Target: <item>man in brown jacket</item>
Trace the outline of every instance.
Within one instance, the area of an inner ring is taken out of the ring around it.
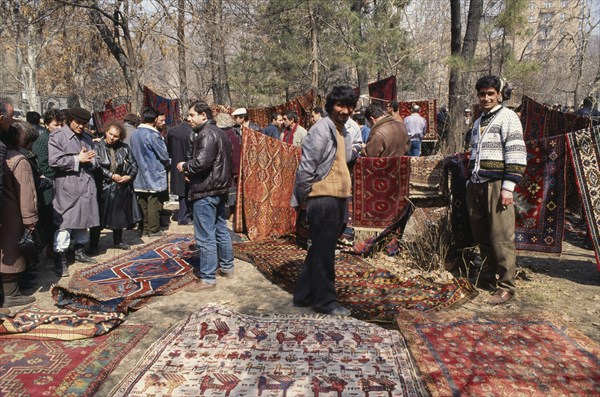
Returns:
[[[408,151],[410,144],[408,134],[404,123],[399,121],[392,116],[386,115],[382,108],[378,105],[372,104],[365,110],[365,119],[372,125],[370,134],[368,140],[362,150],[362,156],[371,157],[396,157],[405,155]]]

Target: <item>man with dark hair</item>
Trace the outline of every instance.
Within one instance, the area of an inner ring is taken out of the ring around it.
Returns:
[[[124,118],[124,125],[126,132],[126,137],[121,141],[130,145],[131,137],[137,128],[141,121],[138,115],[132,113],[128,113]]]
[[[388,113],[397,120],[403,122],[403,118],[400,114],[399,109],[399,103],[393,100],[388,103],[387,108]]]
[[[362,155],[368,157],[396,157],[406,155],[410,144],[406,128],[403,122],[399,121],[392,116],[386,114],[382,108],[376,104],[372,104],[365,110],[365,118],[372,126],[368,140],[362,149]]]
[[[306,211],[310,230],[310,246],[300,275],[297,281],[293,301],[295,306],[312,306],[315,311],[332,315],[348,316],[351,312],[338,304],[335,286],[335,250],[338,237],[344,229],[347,221],[347,201],[351,194],[351,179],[347,163],[351,160],[352,148],[352,138],[344,126],[352,114],[359,97],[350,86],[337,86],[326,96],[326,109],[329,115],[320,120],[310,128],[309,137],[303,141],[301,159],[298,169],[291,203],[292,207],[306,207]]]
[[[413,104],[411,108],[411,115],[404,119],[404,123],[406,127],[410,141],[409,156],[419,157],[421,153],[421,142],[425,135],[427,126],[427,120],[419,114],[420,110],[420,106]]]
[[[471,133],[470,177],[467,183],[467,204],[472,232],[475,242],[479,245],[482,261],[482,268],[479,277],[479,286],[496,290],[489,303],[495,305],[502,304],[512,299],[515,293],[516,260],[515,245],[515,214],[513,192],[515,187],[522,179],[527,162],[527,156],[521,123],[514,111],[502,106],[501,81],[497,76],[484,76],[478,80],[475,86],[482,114],[474,123]]]
[[[48,146],[48,164],[55,170],[53,207],[54,213],[54,222],[58,229],[55,233],[54,243],[55,261],[55,274],[65,278],[68,274],[66,253],[72,239],[75,247],[75,259],[80,262],[87,263],[93,263],[97,262],[85,254],[85,246],[89,240],[87,229],[98,226],[100,222],[94,171],[99,166],[99,160],[94,150],[91,136],[84,131],[91,117],[88,110],[78,107],[69,108],[66,125],[62,127],[50,135]]]
[[[311,120],[313,124],[317,122],[322,118],[326,116],[326,114],[321,107],[314,107],[311,112]]]
[[[285,111],[283,118],[284,130],[282,136],[282,141],[295,146],[301,146],[304,138],[307,134],[307,130],[298,124],[299,119],[297,112],[292,110]]]
[[[155,109],[150,107],[145,109],[143,113],[142,122],[131,137],[131,150],[138,164],[138,173],[134,181],[134,189],[138,197],[138,202],[143,214],[143,224],[140,230],[140,236],[146,233],[150,237],[162,236],[163,234],[160,230],[160,213],[162,209],[161,194],[167,190],[167,169],[170,163],[166,145],[160,133],[165,124],[165,116]]]
[[[278,140],[280,139],[281,131],[283,124],[283,117],[280,113],[276,112],[271,115],[271,123],[263,129],[263,133],[266,135]]]
[[[260,126],[253,122],[249,121],[249,117],[246,108],[239,108],[232,111],[232,116],[236,125],[236,127],[239,131],[239,135],[241,136],[243,126],[244,127],[249,128],[255,131],[261,132]]]
[[[582,116],[590,117],[594,126],[600,124],[600,113],[598,110],[593,108],[593,102],[594,102],[592,97],[586,97],[583,101],[582,106],[574,113]]]
[[[199,282],[187,291],[198,292],[216,287],[216,274],[218,269],[220,275],[231,278],[234,274],[234,261],[231,237],[228,230],[225,214],[225,209],[230,182],[232,175],[232,151],[231,144],[226,134],[216,126],[210,106],[204,102],[196,102],[191,105],[188,114],[188,118],[194,133],[192,145],[192,157],[187,161],[178,163],[176,168],[190,179],[189,200],[193,202],[194,233],[200,256]]]

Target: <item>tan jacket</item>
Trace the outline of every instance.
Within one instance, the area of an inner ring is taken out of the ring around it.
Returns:
[[[368,157],[397,157],[405,155],[408,151],[410,144],[408,134],[405,125],[391,116],[386,116],[375,123],[372,128],[366,145],[362,150],[362,155]]]

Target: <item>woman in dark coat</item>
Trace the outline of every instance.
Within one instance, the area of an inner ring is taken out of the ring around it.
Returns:
[[[140,221],[141,217],[133,189],[133,183],[138,171],[138,165],[133,156],[129,146],[121,140],[125,138],[126,131],[123,125],[119,123],[111,123],[105,133],[105,138],[95,144],[95,151],[99,158],[98,181],[101,185],[99,200],[100,228],[112,228],[114,248],[127,250],[131,247],[122,240],[123,230]],[[98,247],[99,231],[91,236],[90,247]]]

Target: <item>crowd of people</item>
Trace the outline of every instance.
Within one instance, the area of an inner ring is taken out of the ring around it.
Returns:
[[[234,205],[240,165],[241,139],[245,127],[261,132],[269,137],[303,149],[290,206],[307,211],[311,242],[293,299],[295,306],[310,306],[317,312],[336,315],[349,315],[349,311],[338,304],[336,299],[334,263],[336,242],[347,221],[347,201],[351,194],[350,166],[360,156],[374,157],[421,156],[421,143],[429,126],[414,103],[409,117],[402,119],[397,101],[388,102],[386,109],[375,103],[357,110],[358,96],[350,86],[337,86],[326,96],[324,109],[316,106],[311,113],[311,125],[308,130],[300,124],[299,115],[293,110],[272,114],[270,122],[264,129],[251,121],[245,108],[215,115],[208,103],[200,101],[190,104],[186,120],[165,133],[165,115],[151,107],[144,109],[140,117],[129,113],[123,123],[110,123],[101,138],[89,132],[90,112],[80,106],[64,110],[50,109],[42,117],[34,112],[27,113],[27,121],[13,122],[13,105],[7,100],[0,100],[0,274],[2,281],[3,308],[30,304],[35,298],[22,294],[23,287],[29,280],[36,261],[25,255],[18,243],[26,231],[32,232],[38,244],[54,262],[54,273],[59,277],[69,276],[69,252],[77,262],[94,264],[102,229],[111,229],[114,249],[129,250],[131,245],[123,239],[123,230],[137,226],[138,236],[161,237],[160,213],[170,194],[178,196],[179,208],[176,218],[179,225],[193,225],[196,248],[200,257],[198,281],[191,291],[201,291],[216,287],[217,276],[234,277],[234,263],[231,239],[226,222]],[[465,118],[471,150],[470,174],[466,196],[473,233],[485,260],[479,285],[495,291],[490,303],[503,304],[515,295],[514,187],[521,180],[526,164],[526,153],[521,124],[515,112],[501,104],[507,95],[498,76],[485,76],[476,83],[476,89],[481,115],[474,121],[466,108]],[[446,129],[447,115],[442,108],[437,116]]]

